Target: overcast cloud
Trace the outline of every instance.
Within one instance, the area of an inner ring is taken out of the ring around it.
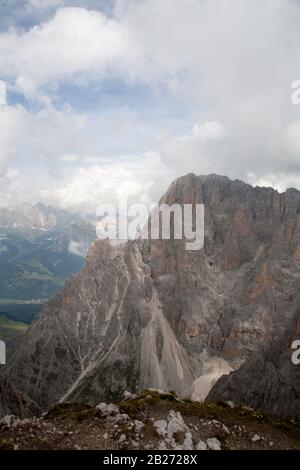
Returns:
[[[120,191],[136,201],[155,201],[174,177],[190,172],[200,174],[219,173],[260,185],[271,185],[281,191],[291,186],[300,187],[300,106],[291,103],[292,82],[300,78],[300,2],[296,0],[122,0],[103,2],[90,1],[30,0],[24,2],[13,0],[1,5],[0,63],[0,203],[9,205],[26,200],[49,202],[60,206],[94,210],[97,204],[117,195]]]

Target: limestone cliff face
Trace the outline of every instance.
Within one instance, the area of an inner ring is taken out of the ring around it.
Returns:
[[[36,404],[26,397],[23,396],[17,391],[15,389],[8,379],[0,377],[0,419],[8,415],[13,415],[23,417],[32,416],[40,411]]]
[[[283,417],[300,421],[300,366],[293,364],[291,358],[294,351],[291,347],[295,337],[300,338],[300,316],[298,311],[293,320],[280,339],[268,344],[265,350],[252,355],[242,364],[240,368],[232,372],[228,375],[221,377],[213,387],[206,399],[208,402],[225,401],[230,400],[239,405],[244,404],[256,409]]]
[[[269,188],[254,188],[242,182],[214,175],[200,177],[190,174],[175,181],[161,201],[170,204],[205,203],[205,247],[199,251],[186,251],[184,240],[133,241],[113,248],[108,241],[96,241],[90,248],[85,269],[79,274],[71,278],[57,297],[47,304],[44,310],[10,353],[8,359],[8,373],[16,387],[38,402],[44,408],[60,400],[83,398],[95,403],[101,398],[112,399],[125,389],[134,391],[147,387],[175,390],[179,395],[197,394],[198,385],[208,390],[220,374],[237,368],[253,352],[260,355],[274,340],[281,338],[299,313],[300,259],[300,192],[291,189],[282,195]]]
[[[19,415],[23,413],[23,404],[20,395],[15,390],[7,379],[0,377],[0,419],[6,415],[12,414]]]

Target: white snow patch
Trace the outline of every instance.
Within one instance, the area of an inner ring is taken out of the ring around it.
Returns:
[[[194,381],[191,388],[191,399],[194,401],[204,401],[213,386],[219,378],[223,375],[227,375],[233,370],[230,366],[224,359],[220,358],[212,358],[205,361],[204,367],[203,374]]]

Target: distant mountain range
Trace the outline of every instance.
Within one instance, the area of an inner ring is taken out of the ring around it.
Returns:
[[[57,293],[66,279],[72,274],[82,269],[85,263],[85,256],[91,242],[95,237],[94,221],[90,218],[41,204],[32,205],[28,202],[13,209],[0,208],[0,314],[3,310],[3,305],[25,303],[42,303]]]

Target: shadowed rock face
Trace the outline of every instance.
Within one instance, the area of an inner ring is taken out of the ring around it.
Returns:
[[[182,396],[192,393],[202,396],[195,388],[204,381],[207,390],[206,378],[215,381],[222,372],[237,368],[252,353],[261,354],[274,341],[279,341],[299,313],[300,271],[300,192],[291,189],[282,195],[269,188],[254,188],[244,183],[215,175],[197,176],[190,174],[175,181],[161,201],[170,204],[205,203],[205,247],[199,251],[186,251],[184,240],[133,241],[116,247],[111,247],[108,241],[97,241],[90,247],[85,270],[69,279],[58,296],[51,301],[8,355],[8,373],[16,386],[44,407],[61,400],[80,398],[93,402],[115,398],[125,389],[134,391],[147,387],[174,390]]]
[[[36,405],[30,399],[26,398],[19,393],[12,385],[8,379],[0,377],[0,419],[7,415],[13,415],[21,417],[32,416],[40,411]]]
[[[291,353],[286,352],[279,355],[275,364],[271,358],[261,354],[255,354],[244,363],[241,366],[237,371],[233,372],[227,376],[222,376],[213,387],[205,401],[212,402],[227,401],[231,400],[236,404],[243,404],[262,411],[274,414],[286,418],[300,420],[300,368],[292,364],[291,359]]]
[[[24,410],[23,404],[20,395],[15,390],[7,379],[0,377],[0,418],[4,417],[4,416],[13,414],[18,416],[23,414]]]
[[[291,360],[292,352],[291,345],[296,335],[300,338],[300,322],[299,313],[297,313],[292,323],[280,340],[268,347],[266,351],[254,354],[243,363],[240,368],[226,376],[221,377],[213,387],[205,401],[211,402],[232,400],[236,404],[245,404],[251,407],[286,418],[300,420],[300,366],[294,365]]]

